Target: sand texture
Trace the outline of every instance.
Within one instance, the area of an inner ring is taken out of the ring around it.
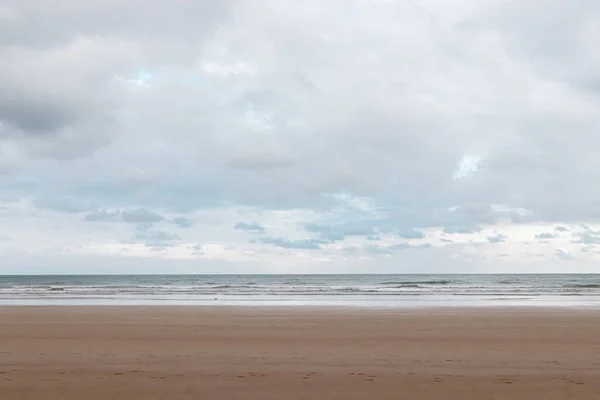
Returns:
[[[513,400],[600,399],[600,312],[590,310],[476,309],[369,310],[347,309],[157,307],[0,307],[0,400],[135,399],[259,399],[263,400],[326,399],[391,399],[398,400],[437,399],[509,399]]]

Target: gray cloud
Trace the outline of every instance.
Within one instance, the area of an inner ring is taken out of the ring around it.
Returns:
[[[387,233],[394,234],[399,237],[407,239],[419,239],[424,238],[423,233],[414,229],[406,227],[397,227],[393,221],[388,219],[371,219],[366,220],[346,221],[331,223],[309,223],[304,225],[305,230],[312,233],[319,233],[324,238],[334,241],[343,240],[348,236],[367,236],[373,238],[378,237],[378,233]]]
[[[92,222],[113,222],[122,221],[121,215],[121,211],[119,210],[111,212],[106,210],[97,211],[88,213],[84,216],[84,220]]]
[[[582,252],[586,253],[590,252],[597,251],[598,247],[599,246],[593,245],[586,245],[588,246],[584,246],[579,250]]]
[[[256,222],[249,223],[245,222],[239,222],[235,224],[234,229],[238,230],[242,230],[261,233],[265,231],[265,228]]]
[[[22,141],[23,148],[35,153],[56,157],[76,157],[111,141],[107,131],[120,130],[116,115],[126,93],[115,77],[135,73],[140,64],[147,68],[165,62],[186,62],[193,59],[193,51],[229,13],[230,2],[200,1],[184,5],[165,17],[162,4],[156,1],[133,1],[123,4],[111,0],[107,2],[91,1],[84,8],[73,2],[65,3],[58,7],[41,0],[34,0],[26,3],[9,0],[2,3],[3,20],[0,29],[0,57],[11,62],[0,65],[0,86],[4,89],[0,99],[0,136],[11,135]]]
[[[397,236],[406,239],[420,239],[425,237],[425,235],[421,232],[414,229],[400,229],[395,232]]]
[[[372,245],[368,245],[364,248],[367,253],[376,254],[392,254],[393,250],[389,248],[389,246]],[[411,246],[408,246],[404,248],[408,248]]]
[[[154,247],[159,248],[170,247],[182,239],[178,235],[164,231],[155,231],[147,230],[149,231],[137,232],[135,233],[134,238],[135,241],[141,241],[148,247]]]
[[[497,234],[493,236],[488,236],[487,239],[490,243],[501,243],[506,241],[507,236],[502,234]]]
[[[146,232],[153,228],[154,226],[154,222],[137,222],[139,223],[135,223],[134,227],[137,232]]]
[[[576,243],[580,243],[590,245],[595,245],[600,244],[600,231],[596,231],[589,229],[585,230],[587,231],[573,233],[574,241]]]
[[[535,237],[537,239],[552,239],[556,237],[557,236],[553,234],[548,232],[543,232],[545,233],[536,234]]]
[[[569,253],[564,250],[560,249],[556,249],[553,253],[554,256],[560,259],[565,260],[572,260],[573,258]]]
[[[0,105],[0,116],[4,122],[17,129],[28,132],[37,133],[51,132],[68,124],[69,121],[76,118],[74,110],[65,110],[57,108],[53,108],[55,105],[51,103],[47,104],[34,104],[24,101],[18,102],[13,99],[9,102],[6,97],[2,97],[3,102]]]
[[[372,235],[376,233],[376,230],[373,226],[373,221],[351,221],[349,222],[330,224],[326,224],[310,223],[303,226],[305,230],[312,233],[318,233],[330,240],[343,240],[347,236],[351,236]]]
[[[481,231],[481,228],[478,226],[447,226],[443,228],[443,232],[447,234],[466,234],[475,233]]]
[[[571,230],[563,226],[558,226],[554,228],[556,229],[554,230],[561,232],[567,232]]]
[[[184,217],[176,217],[171,220],[172,223],[180,227],[184,228],[188,228],[193,227],[194,223],[191,219]]]
[[[317,239],[307,239],[291,240],[287,238],[281,237],[264,237],[259,239],[259,242],[266,244],[275,245],[273,246],[289,249],[295,249],[316,250],[321,249],[322,245],[325,245],[330,243],[329,241]]]
[[[137,208],[139,209],[128,210],[122,211],[121,215],[123,220],[130,223],[153,223],[162,221],[165,218],[161,215],[144,208]]]
[[[368,253],[377,254],[392,254],[398,251],[408,249],[428,249],[432,248],[432,245],[427,243],[428,244],[417,245],[413,246],[408,243],[405,242],[392,245],[381,245],[371,244],[366,246],[364,250]]]

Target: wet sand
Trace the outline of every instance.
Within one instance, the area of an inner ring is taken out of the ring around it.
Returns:
[[[105,399],[259,399],[263,400],[328,399],[459,399],[463,400],[504,399],[600,399],[600,310],[540,309],[444,309],[382,310],[326,308],[157,307],[0,307],[0,400]]]

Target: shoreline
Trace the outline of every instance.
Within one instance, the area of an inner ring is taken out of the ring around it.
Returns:
[[[203,311],[218,310],[235,310],[248,312],[273,310],[282,312],[307,311],[330,313],[338,311],[354,311],[358,313],[398,313],[403,314],[424,311],[436,313],[444,313],[448,311],[477,314],[503,312],[519,313],[528,312],[558,313],[575,311],[580,312],[587,312],[600,315],[600,304],[592,305],[575,305],[571,304],[557,305],[522,305],[512,304],[504,305],[500,304],[486,305],[409,305],[397,306],[383,305],[379,306],[365,305],[332,305],[324,304],[320,305],[310,304],[303,305],[241,304],[172,304],[164,303],[142,304],[129,303],[111,304],[54,304],[50,303],[30,304],[0,304],[0,310],[15,309],[30,310],[44,310],[48,311],[70,309],[109,310],[123,310],[134,309],[150,311],[156,309],[179,310],[199,310]]]
[[[325,309],[348,308],[386,310],[435,309],[521,309],[525,308],[536,309],[577,309],[600,310],[600,300],[590,299],[583,301],[563,301],[559,299],[532,299],[456,300],[421,300],[399,301],[377,301],[345,299],[327,301],[323,300],[297,301],[289,300],[233,300],[217,299],[200,301],[196,300],[151,299],[91,299],[87,298],[53,299],[0,299],[0,308],[9,307],[150,307],[178,307],[189,308],[236,307],[249,309],[256,308],[306,308]]]

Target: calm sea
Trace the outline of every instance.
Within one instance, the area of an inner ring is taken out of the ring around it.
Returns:
[[[180,305],[303,305],[389,307],[510,305],[529,306],[541,305],[552,306],[600,306],[600,274],[586,275],[575,274],[547,275],[521,275],[106,275],[0,276],[0,304],[55,305],[59,304],[138,305],[155,304]]]

